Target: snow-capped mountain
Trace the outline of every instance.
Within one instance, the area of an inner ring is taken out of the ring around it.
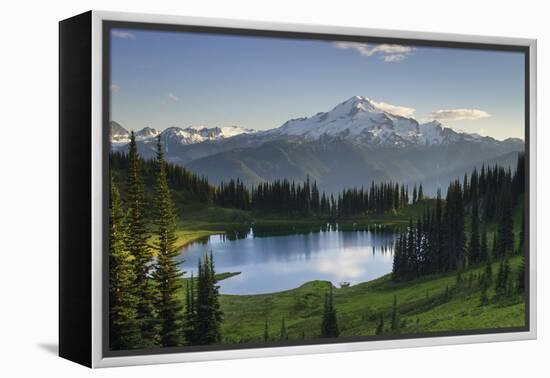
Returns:
[[[110,139],[112,144],[121,144],[121,143],[125,144],[129,142],[130,133],[124,128],[119,124],[117,122],[111,121],[110,124]]]
[[[236,127],[171,127],[159,132],[167,161],[181,165],[215,183],[237,178],[248,185],[285,178],[299,181],[310,177],[315,179],[323,190],[340,191],[344,182],[349,186],[361,186],[367,181],[393,180],[412,185],[421,181],[427,193],[435,193],[437,188],[483,164],[515,165],[517,153],[524,150],[524,141],[512,138],[501,141],[491,137],[457,131],[443,125],[437,121],[422,123],[411,117],[403,117],[377,106],[377,102],[361,96],[355,96],[335,106],[331,111],[318,113],[310,117],[289,120],[280,127],[264,131],[258,131]],[[139,154],[146,159],[155,157],[157,130],[146,128],[135,133]],[[111,122],[112,150],[124,151],[129,141],[129,132],[115,122]]]
[[[331,111],[318,113],[310,117],[289,120],[279,128],[227,139],[205,147],[198,143],[193,150],[187,149],[178,155],[188,169],[209,178],[210,182],[220,183],[237,177],[248,186],[284,178],[299,181],[309,177],[315,179],[321,188],[330,192],[342,190],[342,185],[360,186],[369,181],[393,180],[410,185],[422,182],[427,193],[434,194],[438,188],[483,164],[500,164],[507,167],[516,162],[517,154],[525,148],[522,140],[511,138],[501,141],[493,138],[453,130],[437,121],[422,123],[413,118],[400,116],[377,106],[377,102],[361,96],[355,96],[335,106]]]
[[[256,132],[255,130],[242,128],[235,126],[209,128],[202,126],[193,126],[188,128],[172,127],[167,128],[160,133],[162,141],[167,144],[176,143],[182,145],[187,145],[199,143],[207,141],[218,140],[232,137],[243,134],[251,134]],[[115,121],[111,121],[111,142],[115,150],[126,146],[130,140],[130,132]],[[153,142],[160,132],[149,126],[135,132],[135,137],[137,142],[142,142],[146,144]]]
[[[258,131],[235,126],[217,127],[192,126],[187,128],[169,127],[161,132],[161,138],[167,144],[186,146],[208,141],[217,142],[239,136],[239,140],[226,144],[232,148],[242,142],[245,147],[255,146],[273,140],[289,138],[299,138],[310,141],[328,137],[344,139],[353,143],[372,146],[446,145],[463,141],[494,144],[503,143],[524,143],[520,140],[512,138],[501,142],[493,138],[456,131],[435,120],[427,123],[420,123],[414,118],[397,115],[380,108],[375,101],[363,96],[354,96],[336,106],[328,112],[320,112],[310,117],[291,119],[279,127],[265,131]],[[116,122],[111,122],[111,139],[114,150],[125,146],[129,141],[129,132]],[[136,140],[147,144],[160,133],[154,129],[147,127],[136,132]],[[226,149],[220,145],[221,150]]]
[[[171,127],[164,130],[161,134],[162,139],[178,140],[182,144],[192,144],[204,142],[204,141],[219,140],[236,136],[242,134],[250,134],[255,133],[255,130],[242,128],[235,126],[209,128],[200,126],[194,126],[183,129],[178,127]]]
[[[442,126],[437,120],[421,124],[413,118],[395,115],[378,107],[375,102],[366,97],[355,96],[337,105],[329,112],[320,112],[311,117],[302,118],[289,120],[281,127],[263,132],[264,136],[281,137],[287,136],[302,137],[308,140],[318,139],[322,136],[329,136],[343,138],[358,143],[363,143],[373,145],[406,145],[410,144],[425,145],[436,145],[452,143],[465,139],[473,141],[485,139],[477,134],[460,133]]]
[[[136,140],[144,140],[156,137],[159,133],[156,129],[148,127],[145,127],[135,133]]]

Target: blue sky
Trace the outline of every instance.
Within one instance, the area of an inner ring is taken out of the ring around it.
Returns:
[[[202,125],[210,127],[235,125],[255,129],[267,129],[281,126],[288,119],[307,116],[330,109],[354,95],[366,96],[403,115],[412,116],[422,122],[436,118],[446,126],[503,139],[509,137],[524,137],[524,61],[522,53],[392,45],[383,45],[258,37],[251,37],[175,32],[143,31],[116,29],[111,31],[111,118],[128,129],[136,130],[148,126],[161,130],[171,126],[184,127]]]

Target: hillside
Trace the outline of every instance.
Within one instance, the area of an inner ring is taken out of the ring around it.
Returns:
[[[504,166],[517,158],[517,150],[494,146],[489,146],[466,142],[458,142],[451,145],[435,146],[408,146],[397,149],[387,146],[377,146],[361,145],[342,139],[322,138],[318,140],[307,141],[297,140],[278,140],[266,143],[258,147],[232,150],[192,161],[185,166],[190,170],[207,176],[211,182],[217,183],[238,177],[248,185],[285,178],[302,182],[307,176],[318,182],[320,188],[328,192],[339,192],[343,187],[366,186],[371,182],[388,181],[392,180],[412,186],[422,182],[427,194],[434,195],[438,187],[445,188],[449,182],[484,164],[498,164]],[[515,156],[511,161],[510,155]]]
[[[520,295],[510,299],[501,300],[495,299],[494,284],[490,289],[488,295],[491,301],[486,305],[480,305],[481,290],[479,284],[479,277],[484,267],[474,267],[462,273],[462,281],[458,285],[456,273],[434,275],[402,283],[393,283],[388,275],[376,280],[344,288],[334,288],[334,298],[342,337],[351,336],[374,336],[381,314],[385,315],[385,334],[393,334],[389,330],[394,294],[397,300],[400,323],[399,330],[393,333],[403,335],[421,332],[455,331],[515,327],[523,327],[525,323],[525,306]],[[318,337],[322,313],[324,295],[329,287],[329,283],[324,281],[314,281],[305,284],[298,288],[282,292],[258,295],[221,295],[221,303],[224,316],[222,327],[225,342],[262,342],[266,320],[268,322],[270,337],[277,340],[282,319],[284,317],[290,340]],[[512,271],[516,275],[522,257],[516,256],[510,259]],[[499,261],[492,263],[493,277],[498,271]],[[469,284],[470,273],[473,278]],[[447,286],[450,292],[446,296]]]

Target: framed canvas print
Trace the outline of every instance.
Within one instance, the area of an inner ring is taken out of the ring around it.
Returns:
[[[60,356],[90,367],[99,367],[526,339],[536,338],[536,75],[536,44],[535,40],[238,21],[91,11],[60,22]]]

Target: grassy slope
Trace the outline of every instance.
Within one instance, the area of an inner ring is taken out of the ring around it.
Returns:
[[[478,280],[474,280],[471,289],[466,282],[458,289],[454,289],[456,282],[456,273],[450,273],[421,278],[410,282],[393,283],[388,275],[376,280],[344,288],[334,288],[334,296],[342,336],[363,336],[374,335],[381,311],[385,314],[385,325],[389,327],[393,295],[397,297],[401,321],[405,323],[400,333],[465,330],[498,327],[516,327],[524,325],[524,306],[519,295],[516,300],[506,303],[492,301],[487,306],[480,306],[480,290]],[[224,317],[222,331],[226,342],[240,342],[261,341],[266,320],[268,321],[270,334],[274,337],[278,336],[281,320],[285,319],[290,339],[318,337],[321,320],[323,297],[330,284],[325,281],[313,281],[293,290],[268,294],[239,296],[235,295],[222,295],[221,300]],[[512,269],[515,275],[520,262],[520,256],[511,258]],[[484,267],[476,267],[464,273],[464,279],[471,272],[478,275]],[[447,285],[451,288],[451,298],[447,301],[443,300]],[[498,261],[492,265],[495,278],[498,271]],[[489,297],[494,296],[494,288],[490,288]]]

